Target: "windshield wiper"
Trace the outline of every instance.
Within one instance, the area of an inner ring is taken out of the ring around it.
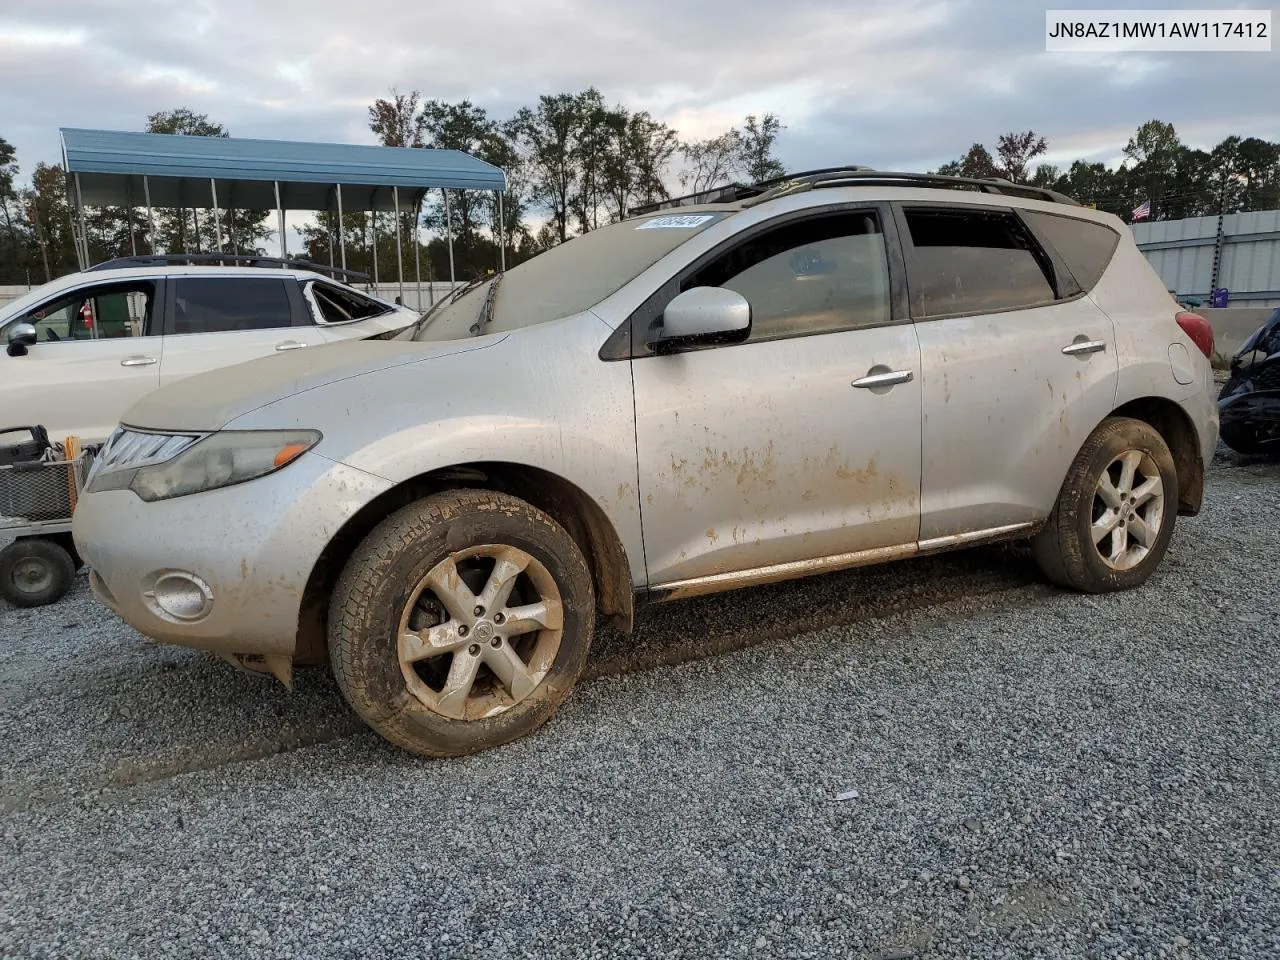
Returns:
[[[424,328],[429,320],[436,316],[443,308],[455,302],[467,293],[479,285],[485,282],[485,278],[479,278],[457,289],[436,302],[416,323],[414,327],[415,338]]]
[[[479,336],[491,319],[498,288],[503,277],[503,272],[499,272],[493,277],[487,294],[476,321],[469,330],[473,336]]]

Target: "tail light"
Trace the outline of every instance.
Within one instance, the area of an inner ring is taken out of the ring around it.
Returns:
[[[1207,358],[1211,358],[1214,350],[1214,333],[1208,321],[1200,315],[1189,312],[1178,312],[1175,317],[1176,322]]]

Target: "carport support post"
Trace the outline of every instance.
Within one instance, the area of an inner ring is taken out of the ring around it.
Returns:
[[[329,263],[331,270],[335,267],[335,249],[334,234],[332,228],[326,230],[329,248]],[[326,208],[325,212],[332,213],[332,205],[326,197]]]
[[[80,229],[80,238],[81,242],[77,249],[77,257],[81,269],[88,269],[89,261],[87,231],[84,213],[80,176],[77,171],[74,178],[77,213]]]
[[[413,206],[414,212],[413,240],[415,260],[416,308],[421,313],[421,297],[422,291],[420,249],[420,235],[419,226],[422,198],[422,193],[415,198]]]
[[[335,184],[338,215],[338,232],[341,260],[341,267],[345,272],[347,265],[345,246],[345,237],[343,229],[343,206],[341,184]]]
[[[442,188],[442,193],[444,197],[445,216],[450,272],[450,294],[452,294],[455,286],[455,270],[453,246],[451,208],[447,189]]]
[[[402,227],[398,191],[398,186],[393,186],[393,202],[396,221],[396,240],[398,273],[399,301],[403,305],[404,289],[402,243]]]
[[[376,204],[376,188],[371,190],[370,199],[370,218],[372,241],[372,259],[375,290],[377,289],[380,282],[379,273],[379,268],[377,252],[377,227]]]
[[[287,243],[285,229],[285,218],[283,206],[281,200],[281,195],[280,186],[278,181],[274,181],[274,188],[278,220],[278,224],[280,243],[280,253],[282,259],[287,259]]]
[[[137,257],[136,234],[134,220],[135,208],[132,191],[132,183],[131,178],[127,183],[128,209],[128,220],[130,235],[130,241],[131,255]]]
[[[221,224],[216,187],[216,179],[210,178],[212,207],[215,223],[215,233],[217,248],[219,253],[224,252],[223,247]]]
[[[152,254],[156,254],[155,227],[153,213],[149,190],[149,178],[144,175],[143,180],[144,199],[146,204],[148,224],[148,238],[150,249]]]
[[[499,248],[500,262],[500,270],[505,272],[505,235],[504,230],[505,226],[504,209],[503,191],[497,191],[498,197],[498,231],[497,236]]]

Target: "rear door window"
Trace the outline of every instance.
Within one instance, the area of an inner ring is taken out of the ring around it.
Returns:
[[[920,318],[996,312],[1054,301],[1053,266],[1023,223],[1011,212],[949,208],[908,207],[903,211],[908,229],[908,281],[912,316]]]
[[[182,277],[175,281],[173,320],[173,332],[177,334],[247,331],[293,326],[293,311],[285,280],[280,278],[205,277]]]
[[[1057,252],[1082,289],[1087,292],[1093,288],[1101,277],[1117,248],[1120,238],[1114,230],[1102,224],[1070,217],[1034,211],[1024,210],[1023,214]]]

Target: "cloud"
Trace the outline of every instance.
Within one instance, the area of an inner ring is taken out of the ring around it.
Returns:
[[[394,87],[444,99],[470,99],[503,118],[541,94],[598,86],[609,100],[649,111],[691,137],[711,136],[750,113],[775,112],[787,123],[778,148],[790,169],[859,162],[897,168],[926,168],[958,156],[976,139],[992,145],[1000,132],[1033,128],[1050,139],[1050,160],[1061,163],[1077,157],[1114,161],[1137,124],[1154,117],[1174,122],[1187,141],[1206,148],[1230,132],[1280,139],[1280,112],[1275,109],[1277,54],[1212,54],[1089,56],[1044,52],[1044,7],[1000,0],[845,0],[796,0],[784,6],[773,0],[519,0],[461,4],[367,0],[354,4],[322,0],[208,0],[179,3],[152,0],[6,0],[0,20],[0,132],[17,147],[23,168],[58,159],[58,126],[140,129],[151,112],[185,105],[226,124],[234,135],[371,143],[365,107]]]

